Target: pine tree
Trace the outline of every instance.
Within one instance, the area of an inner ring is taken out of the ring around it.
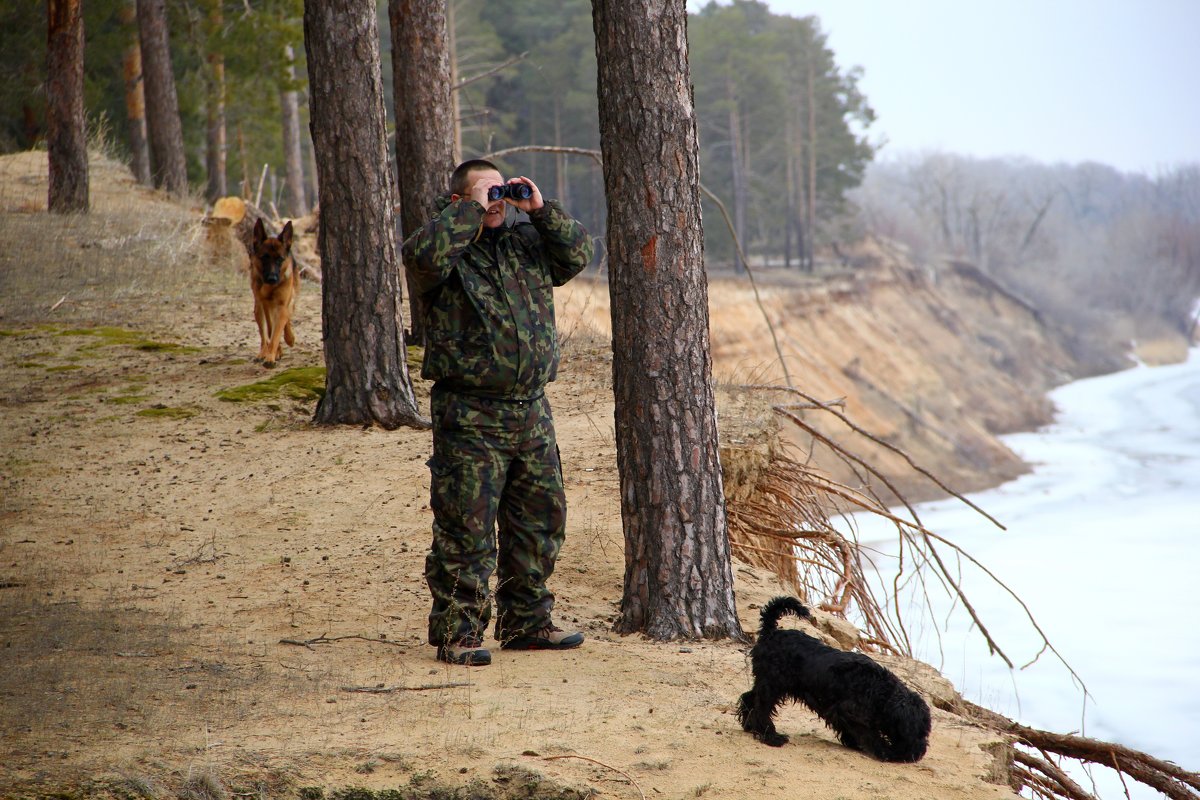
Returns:
[[[84,34],[81,0],[48,0],[48,47],[47,70],[48,134],[47,139],[49,166],[48,209],[56,213],[88,212],[89,204],[88,162],[83,96],[84,80]]]
[[[613,364],[618,461],[626,552],[626,572],[618,632],[642,632],[655,639],[741,636],[736,613],[718,446],[700,211],[698,148],[689,79],[684,0],[594,0],[601,138],[608,209],[609,276],[613,324]]]
[[[322,267],[322,324],[326,369],[326,392],[316,409],[316,422],[328,424],[378,424],[391,430],[402,425],[421,425],[407,365],[395,240],[394,184],[388,161],[377,21],[372,0],[306,0],[304,11],[304,26],[311,96],[312,136],[319,172],[319,202],[321,210],[319,245]]]

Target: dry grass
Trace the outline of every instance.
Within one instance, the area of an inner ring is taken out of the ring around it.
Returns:
[[[153,321],[167,321],[174,308],[242,282],[228,253],[211,249],[196,212],[134,182],[126,166],[94,153],[91,157],[91,212],[85,215],[46,215],[44,153],[34,151],[0,159],[0,212],[5,218],[0,230],[0,324],[9,328],[66,316],[89,319],[95,324],[115,324],[134,315]],[[43,270],[17,269],[28,263],[46,264]],[[47,265],[46,253],[55,253],[56,259]],[[206,269],[215,264],[230,269]]]

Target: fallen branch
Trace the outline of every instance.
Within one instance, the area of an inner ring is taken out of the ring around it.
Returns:
[[[248,256],[253,252],[254,231],[255,223],[261,220],[267,237],[279,237],[282,228],[268,215],[263,212],[253,203],[238,197],[222,198],[214,208],[214,214],[204,220],[205,224],[231,226],[234,238],[242,244]],[[292,257],[299,270],[300,274],[316,283],[322,283],[321,269],[293,250]]]
[[[378,644],[383,644],[396,647],[404,647],[401,643],[379,638],[375,638],[361,635],[346,635],[330,637],[323,635],[309,639],[301,640],[288,638],[280,639],[278,643],[304,647],[310,650],[316,649],[312,645],[323,644],[331,644],[339,641],[356,639]]]
[[[406,691],[425,691],[465,687],[471,686],[470,682],[446,682],[448,683],[428,684],[417,686],[398,686],[388,687],[384,686],[364,687],[346,686],[340,687],[341,691],[353,693],[385,694]]]

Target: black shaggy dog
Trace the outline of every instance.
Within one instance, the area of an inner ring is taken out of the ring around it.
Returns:
[[[926,703],[888,670],[865,655],[837,650],[802,632],[777,628],[779,617],[788,613],[804,618],[812,618],[807,608],[794,598],[784,596],[773,599],[761,610],[761,629],[751,654],[754,683],[751,690],[741,695],[738,712],[743,729],[770,746],[782,746],[789,738],[776,730],[772,717],[780,704],[787,700],[800,702],[816,713],[835,733],[844,746],[860,750],[883,761],[915,762],[925,755],[931,726],[930,712]]]

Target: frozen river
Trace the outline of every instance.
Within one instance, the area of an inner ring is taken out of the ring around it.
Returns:
[[[1193,350],[1185,364],[1151,368],[1141,367],[1060,387],[1051,396],[1059,410],[1053,425],[1037,432],[1006,437],[1005,441],[1033,467],[1032,473],[970,499],[1006,526],[1004,532],[958,501],[933,502],[917,508],[925,527],[963,547],[1005,582],[1027,605],[1055,648],[1083,681],[1089,697],[1053,653],[1045,652],[1031,667],[1019,668],[1036,658],[1042,642],[1021,607],[979,571],[964,565],[964,590],[991,633],[1019,669],[1011,671],[986,646],[961,609],[935,597],[936,621],[914,626],[912,610],[905,612],[918,657],[940,668],[964,696],[1035,727],[1119,742],[1196,771],[1200,770],[1200,474],[1200,350]],[[894,534],[860,519],[860,540],[894,553]],[[1097,769],[1095,777],[1101,798],[1121,798],[1125,793],[1113,773]],[[1129,779],[1133,799],[1162,797]],[[894,559],[875,558],[884,573]],[[1089,778],[1075,773],[1087,789]]]

